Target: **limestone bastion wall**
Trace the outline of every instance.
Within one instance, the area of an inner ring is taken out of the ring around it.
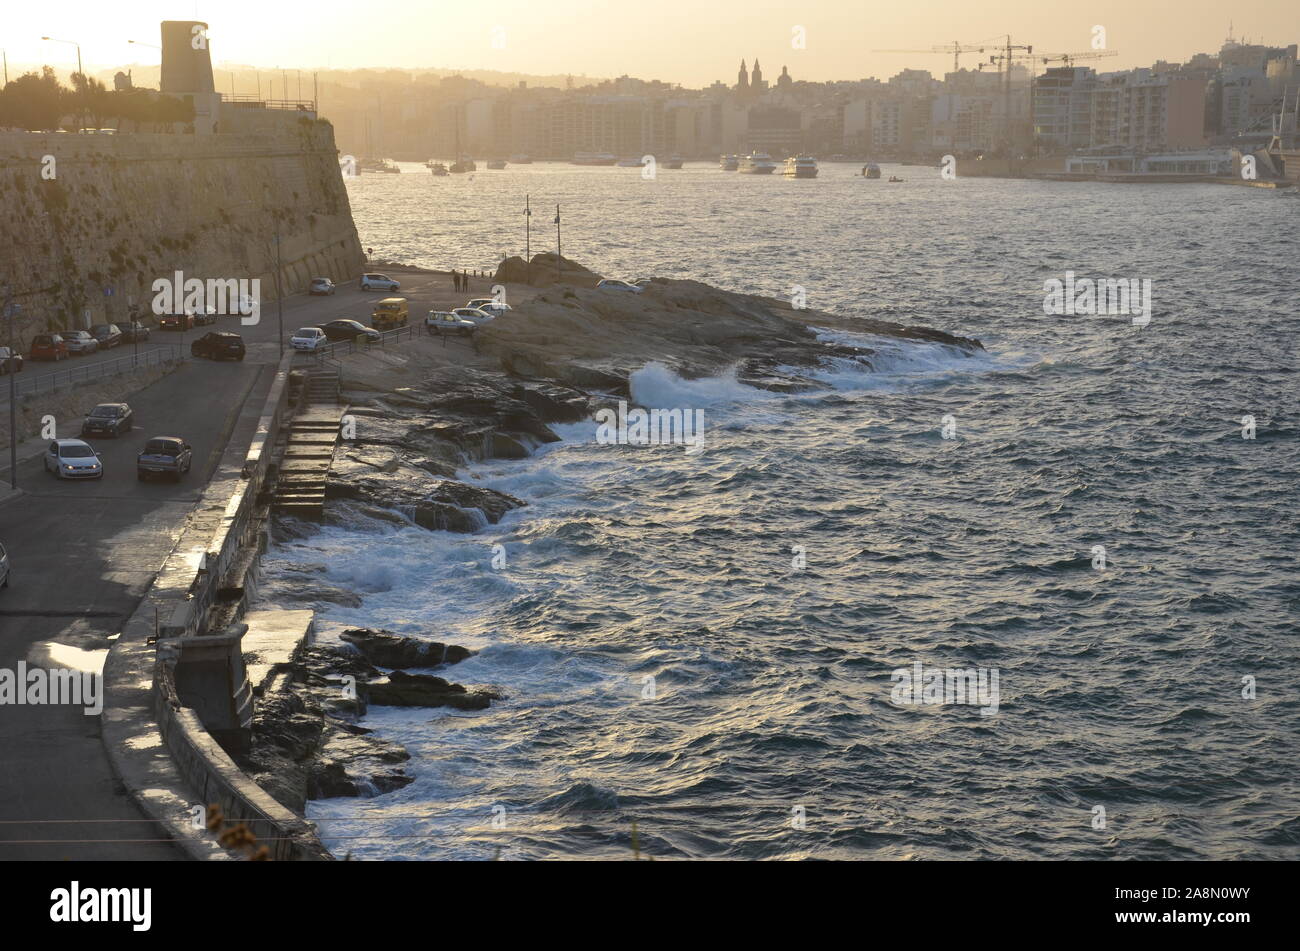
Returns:
[[[332,126],[326,121],[301,117],[261,132],[207,135],[140,133],[105,134],[0,132],[0,287],[6,284],[22,311],[14,326],[18,343],[25,346],[35,332],[125,320],[132,299],[150,314],[154,280],[181,271],[188,280],[260,279],[262,306],[275,299],[276,229],[280,232],[281,273],[285,295],[304,290],[311,277],[326,276],[339,282],[357,276],[365,265],[338,162]]]

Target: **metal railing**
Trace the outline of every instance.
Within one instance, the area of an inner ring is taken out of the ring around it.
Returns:
[[[386,348],[390,343],[395,344],[405,338],[413,338],[414,328],[409,324],[395,329],[381,332],[378,340],[373,340],[367,335],[358,335],[351,340],[339,341],[321,345],[308,353],[322,364],[325,359],[354,353],[367,352],[376,348]]]
[[[14,381],[16,395],[21,396],[55,391],[107,378],[136,370],[184,359],[184,349],[178,345],[161,345],[106,361],[98,361],[44,373],[32,373],[32,360],[25,361],[25,372],[18,373]],[[9,394],[9,379],[0,378],[0,403],[7,402]]]

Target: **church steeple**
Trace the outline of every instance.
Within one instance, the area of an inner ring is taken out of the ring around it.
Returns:
[[[762,84],[762,72],[759,62],[756,57],[751,78],[751,85],[757,88],[760,88]]]
[[[742,59],[738,75],[737,89],[743,91],[748,89],[749,83],[745,61]]]

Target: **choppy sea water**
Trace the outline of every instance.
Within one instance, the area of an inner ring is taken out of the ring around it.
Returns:
[[[326,563],[328,580],[363,595],[361,608],[318,605],[323,630],[365,624],[462,643],[481,652],[448,673],[457,682],[497,684],[508,697],[481,713],[375,708],[364,724],[408,747],[415,783],[391,795],[313,803],[331,849],[363,858],[632,858],[634,847],[658,858],[1295,858],[1300,852],[1297,517],[1297,201],[1262,190],[1216,186],[1127,186],[940,179],[934,169],[890,168],[905,184],[854,180],[851,167],[826,166],[815,182],[744,177],[699,166],[641,181],[636,170],[540,166],[464,177],[366,176],[348,185],[362,240],[381,257],[437,266],[487,266],[508,250],[524,195],[564,207],[564,253],[610,276],[690,276],[735,289],[783,295],[801,285],[815,308],[928,325],[982,339],[988,352],[971,358],[931,345],[885,344],[873,370],[847,363],[823,368],[827,391],[783,397],[721,379],[685,381],[652,364],[633,377],[633,394],[643,405],[704,409],[706,449],[598,445],[595,422],[556,427],[564,439],[527,460],[467,465],[464,476],[532,503],[470,537],[365,521],[280,544],[268,557],[269,595],[296,582],[293,563]],[[1152,280],[1152,322],[1043,316],[1043,281],[1078,275]],[[894,704],[892,672],[915,665],[997,671],[998,706]],[[1255,417],[1255,439],[1243,439],[1242,416]],[[492,568],[493,545],[505,546],[505,567]]]

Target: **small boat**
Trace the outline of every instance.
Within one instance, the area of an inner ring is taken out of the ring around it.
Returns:
[[[515,165],[532,164],[533,162],[532,158],[528,155],[524,154],[511,155],[508,160],[510,164]]]
[[[505,160],[491,160],[486,163],[487,170],[500,170],[505,169],[507,164]]]
[[[607,153],[576,152],[571,163],[575,165],[592,166],[612,166],[616,164],[618,160],[613,154]]]
[[[452,164],[449,168],[450,173],[457,174],[476,171],[477,167],[476,163],[469,159],[462,159]]]
[[[778,166],[768,153],[756,151],[752,151],[740,161],[738,171],[745,174],[770,174],[776,170]]]
[[[720,156],[719,165],[720,169],[726,171],[736,171],[739,167],[739,158],[735,155],[725,155]]]
[[[904,179],[893,176],[891,176],[888,180],[889,183],[901,183],[905,181]]]
[[[881,176],[881,171],[878,165],[874,163],[867,163],[862,170],[862,176],[869,179],[879,179]]]
[[[447,176],[449,173],[447,166],[442,163],[436,162],[431,162],[427,164],[433,176]]]
[[[382,159],[365,158],[360,160],[357,164],[357,168],[361,170],[377,173],[397,174],[402,170],[394,164],[386,160]]]
[[[617,167],[628,168],[639,168],[644,167],[645,163],[642,159],[623,159],[617,161]]]
[[[784,165],[783,173],[786,178],[815,178],[818,173],[818,165],[815,158],[806,154],[802,154],[787,158]]]
[[[663,167],[670,169],[681,169],[683,165],[684,161],[683,157],[678,154],[674,154],[662,163]]]

